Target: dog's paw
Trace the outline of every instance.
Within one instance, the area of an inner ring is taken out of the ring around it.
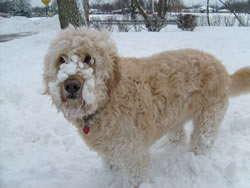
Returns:
[[[194,153],[196,155],[204,155],[208,153],[212,148],[215,144],[215,138],[213,137],[209,137],[205,135],[201,135],[197,136],[192,136],[190,143],[190,151]]]

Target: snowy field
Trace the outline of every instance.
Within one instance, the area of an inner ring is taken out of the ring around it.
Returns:
[[[29,20],[19,17],[7,19],[0,19],[0,34],[24,31],[40,32],[38,34],[0,44],[0,163],[0,188],[120,188],[122,184],[120,178],[105,169],[102,165],[100,157],[94,152],[89,150],[85,144],[76,133],[76,129],[63,118],[62,114],[58,114],[51,104],[49,97],[42,95],[43,87],[42,82],[43,58],[51,41],[56,35],[59,30],[58,20],[54,18],[50,19],[44,18],[40,20]],[[220,130],[216,144],[210,152],[205,155],[196,156],[188,150],[188,145],[180,146],[169,143],[166,138],[162,139],[151,148],[152,166],[150,170],[152,178],[140,186],[140,188],[250,188],[250,94],[230,99],[230,106]],[[133,56],[140,57],[167,50],[186,48],[194,48],[203,50],[212,54],[219,58],[231,73],[242,67],[250,65],[250,29],[241,27],[197,27],[194,32],[184,32],[173,26],[169,26],[161,33],[150,33],[146,32],[140,33],[112,33],[112,38],[116,41],[121,56]],[[19,24],[25,21],[25,25]]]

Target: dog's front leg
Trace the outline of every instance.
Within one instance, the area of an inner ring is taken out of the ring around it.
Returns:
[[[102,157],[103,166],[108,169],[112,171],[114,171],[118,170],[118,167],[115,163],[115,161],[107,157],[102,156],[104,157]]]
[[[150,162],[149,155],[147,149],[138,147],[138,144],[137,147],[131,148],[127,148],[120,156],[117,160],[122,172],[124,180],[124,188],[139,188],[140,183],[147,177],[148,170]]]

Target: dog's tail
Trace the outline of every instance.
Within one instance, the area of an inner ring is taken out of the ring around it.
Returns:
[[[230,75],[232,81],[231,84],[229,91],[229,95],[232,96],[238,96],[238,95],[250,92],[250,66],[241,69],[235,72],[234,74]]]

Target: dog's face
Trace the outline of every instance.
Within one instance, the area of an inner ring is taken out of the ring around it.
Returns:
[[[112,41],[110,41],[109,36],[105,33],[85,28],[76,29],[71,26],[70,27],[62,31],[57,38],[51,45],[45,57],[44,75],[45,93],[50,95],[54,104],[55,104],[58,110],[63,112],[64,116],[67,118],[82,118],[95,113],[99,109],[105,105],[109,99],[111,91],[118,83],[120,78],[118,65],[117,64],[119,58],[118,57],[116,48]]]

